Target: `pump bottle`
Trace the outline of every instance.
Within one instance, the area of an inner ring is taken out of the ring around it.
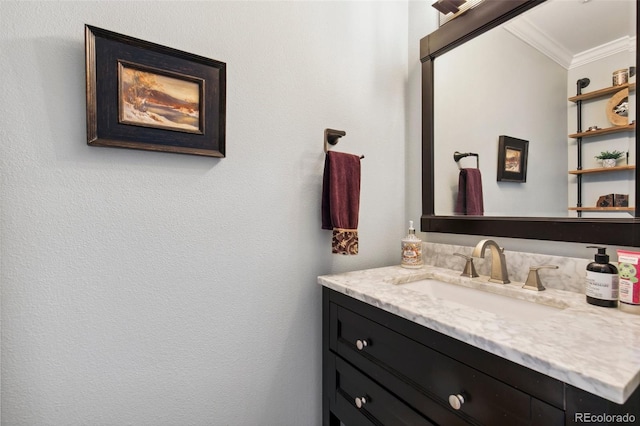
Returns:
[[[401,266],[405,268],[420,268],[423,266],[422,247],[422,242],[415,234],[415,230],[413,227],[413,221],[409,221],[409,228],[407,236],[401,240],[402,255]]]
[[[588,246],[588,248],[596,248],[598,251],[595,256],[594,261],[588,264],[586,270],[586,299],[587,303],[598,306],[607,307],[618,307],[619,279],[617,267],[609,263],[609,257],[606,253],[606,247]]]

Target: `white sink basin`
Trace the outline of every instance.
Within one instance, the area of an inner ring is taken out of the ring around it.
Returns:
[[[536,320],[547,319],[550,315],[561,312],[564,308],[552,306],[520,299],[464,286],[446,283],[435,279],[425,279],[399,285],[403,288],[414,290],[434,298],[446,300],[447,302],[459,304],[469,308],[481,310],[512,319],[523,320]]]

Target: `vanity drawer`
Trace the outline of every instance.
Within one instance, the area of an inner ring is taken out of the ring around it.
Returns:
[[[436,426],[436,425],[402,402],[341,358],[332,355],[329,363],[331,372],[335,374],[332,388],[335,390],[332,409],[347,426],[369,425],[418,426]]]
[[[455,424],[449,420],[442,420],[437,418],[454,413],[465,423],[478,424],[543,425],[564,424],[562,411],[537,400],[526,393],[471,367],[341,306],[333,304],[330,310],[330,346],[333,351],[352,363],[375,380],[385,384],[388,389],[437,423]],[[465,400],[457,411],[452,408],[449,401],[459,395]]]

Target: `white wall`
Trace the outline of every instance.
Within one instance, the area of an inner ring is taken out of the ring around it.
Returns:
[[[434,150],[436,183],[434,193],[436,214],[453,215],[458,189],[459,166],[453,159],[454,151],[478,153],[482,178],[485,216],[567,216],[567,186],[563,184],[567,175],[566,130],[567,117],[566,96],[566,69],[550,59],[500,26],[437,58],[435,62],[434,84],[437,89],[434,95],[435,138],[438,142]],[[529,141],[528,150],[526,182],[497,181],[499,135],[505,135]],[[468,157],[459,162],[460,167],[476,167],[476,157]]]
[[[405,149],[407,69],[408,14],[405,2],[1,2],[0,7],[0,87],[2,94],[0,121],[0,211],[2,307],[2,425],[320,425],[321,388],[320,293],[316,275],[398,263],[398,244],[405,231]],[[227,158],[221,159],[86,146],[85,128],[84,69],[84,23],[226,62],[228,66],[227,117]],[[326,126],[348,132],[335,149],[367,155],[363,162],[359,256],[345,257],[330,254],[330,232],[320,230],[320,197],[323,162],[322,137]]]

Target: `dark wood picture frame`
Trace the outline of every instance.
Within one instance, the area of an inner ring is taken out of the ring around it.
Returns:
[[[225,158],[226,87],[226,63],[192,54],[91,26],[85,25],[86,98],[87,102],[87,143],[92,146],[115,147]]]
[[[527,165],[528,155],[528,147],[529,141],[508,136],[502,135],[499,138],[497,181],[518,182],[526,182]]]

